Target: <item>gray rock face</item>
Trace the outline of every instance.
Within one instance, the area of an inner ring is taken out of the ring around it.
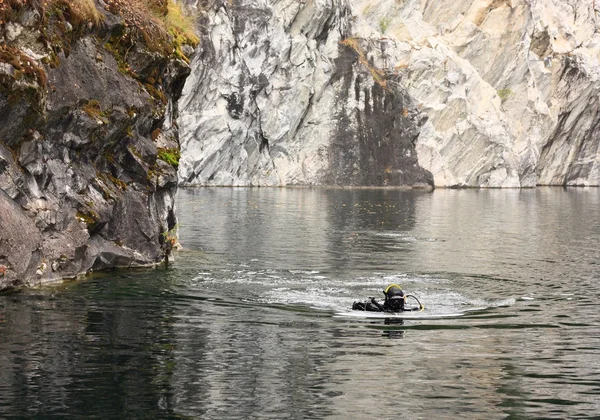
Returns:
[[[163,233],[175,227],[174,196],[177,185],[176,168],[157,158],[159,149],[178,150],[177,128],[170,123],[177,115],[176,103],[190,68],[185,63],[148,50],[141,43],[132,47],[125,58],[109,45],[115,34],[123,30],[122,21],[107,13],[104,29],[90,31],[72,39],[68,49],[54,56],[40,40],[38,16],[24,9],[21,19],[10,23],[11,30],[1,34],[6,44],[0,51],[0,289],[73,277],[95,270],[117,267],[149,266],[162,261],[167,247]]]
[[[425,118],[393,74],[381,70],[370,51],[378,51],[383,46],[376,40],[350,39],[352,19],[350,6],[346,0],[277,1],[237,0],[217,3],[207,16],[200,50],[192,64],[194,72],[187,84],[180,104],[181,112],[179,122],[182,134],[182,157],[179,174],[182,185],[330,185],[431,186],[432,175],[418,165],[414,143]]]
[[[193,73],[184,91],[181,119],[183,156],[179,174],[184,185],[418,185],[434,183],[438,187],[532,187],[538,185],[600,185],[600,142],[597,113],[600,84],[600,7],[593,2],[570,0],[459,0],[450,2],[379,0],[239,0],[216,3],[206,18],[202,51],[193,63]]]
[[[532,187],[536,185],[600,185],[596,107],[600,86],[600,67],[597,59],[600,52],[599,7],[592,2],[569,0],[483,0],[460,0],[451,2],[354,0],[354,10],[362,22],[373,30],[382,31],[396,44],[391,50],[393,66],[401,72],[402,82],[414,98],[422,105],[429,118],[416,144],[420,164],[432,172],[437,186]]]

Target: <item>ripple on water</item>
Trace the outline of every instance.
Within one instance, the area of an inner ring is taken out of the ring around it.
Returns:
[[[544,189],[521,191],[437,190],[431,193],[384,190],[242,189],[181,190],[178,197],[181,238],[184,247],[169,269],[113,272],[58,288],[29,290],[15,295],[0,295],[0,418],[8,418],[250,418],[393,418],[399,415],[411,418],[593,418],[598,415],[600,331],[598,267],[600,243],[600,193],[587,189]],[[383,296],[382,290],[392,282],[420,298],[427,310],[394,318],[357,318],[349,309],[353,301]]]

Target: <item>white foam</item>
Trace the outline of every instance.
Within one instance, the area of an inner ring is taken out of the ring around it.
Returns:
[[[453,281],[434,275],[415,275],[404,273],[395,273],[377,272],[370,275],[349,279],[331,277],[317,270],[288,270],[244,268],[238,264],[234,270],[222,270],[212,273],[201,271],[194,278],[195,283],[211,289],[227,289],[231,284],[248,286],[251,293],[247,295],[251,301],[277,305],[305,305],[312,308],[340,313],[347,313],[355,301],[363,301],[371,296],[382,301],[384,297],[382,292],[388,284],[397,283],[404,289],[405,293],[413,295],[425,306],[427,317],[454,317],[475,310],[514,305],[516,300],[512,298],[494,301],[489,301],[474,297],[448,286]],[[387,318],[390,314],[369,315]],[[406,313],[401,317],[411,316]],[[534,299],[523,297],[523,300]]]

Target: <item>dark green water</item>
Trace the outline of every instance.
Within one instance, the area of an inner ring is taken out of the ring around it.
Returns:
[[[448,417],[474,419],[600,418],[600,189],[541,189],[535,190],[438,190],[433,193],[385,190],[220,189],[181,190],[178,196],[181,242],[185,247],[169,269],[109,272],[82,281],[0,296],[0,418],[188,418],[211,419],[271,418],[389,419],[394,418],[424,419]],[[344,315],[353,301],[377,295],[391,282],[420,297],[427,309],[418,316],[402,320],[364,319]]]

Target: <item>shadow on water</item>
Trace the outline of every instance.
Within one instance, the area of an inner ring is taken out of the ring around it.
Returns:
[[[384,318],[382,319],[370,320],[366,323],[363,324],[364,328],[381,332],[381,336],[391,339],[400,339],[404,338],[405,330],[404,326],[406,322],[401,318]]]
[[[396,319],[386,318],[384,321],[384,327],[382,332],[383,336],[389,337],[391,339],[400,339],[404,337],[405,331],[401,328],[404,324],[404,321],[401,319]]]
[[[268,307],[254,303],[243,302],[239,293],[222,296],[199,295],[177,285],[184,279],[178,270],[155,269],[124,273],[117,271],[57,287],[43,288],[4,296],[0,307],[3,318],[0,333],[9,345],[0,349],[0,418],[84,418],[101,414],[102,418],[245,418],[254,415],[275,416],[292,406],[302,417],[325,416],[330,413],[322,390],[329,376],[316,374],[329,356],[313,350],[312,345],[301,350],[303,342],[316,342],[321,330],[314,323],[324,316],[301,306],[276,305]]]
[[[161,417],[172,408],[174,396],[171,380],[175,363],[173,322],[175,309],[168,300],[154,299],[152,311],[148,310],[146,303],[150,296],[161,296],[162,284],[156,281],[147,281],[142,285],[134,280],[142,273],[123,275],[113,273],[53,288],[45,288],[13,294],[4,298],[5,322],[0,327],[3,339],[10,344],[0,359],[0,396],[0,414],[4,413],[7,417],[68,417],[82,418],[91,413],[103,413],[108,417],[135,417],[145,411],[150,416]]]

